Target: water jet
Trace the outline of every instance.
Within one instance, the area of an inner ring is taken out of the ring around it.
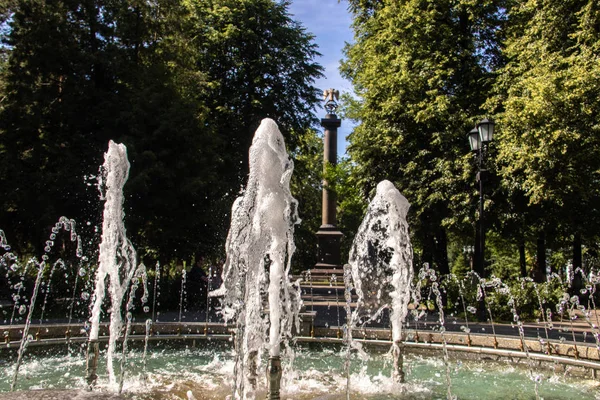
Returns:
[[[250,150],[252,163],[246,189],[233,205],[222,284],[216,289],[210,273],[211,295],[222,299],[221,315],[207,303],[204,312],[185,310],[183,289],[178,294],[181,301],[170,313],[158,314],[160,265],[153,270],[152,296],[146,291],[147,271],[138,262],[122,224],[122,189],[126,179],[107,185],[102,244],[103,252],[93,281],[97,290],[90,298],[82,275],[76,273],[68,303],[91,301],[92,316],[66,309],[64,318],[43,318],[34,338],[29,329],[35,311],[35,294],[42,289],[49,302],[53,294],[49,279],[53,264],[46,251],[41,261],[22,263],[7,249],[8,241],[0,233],[0,246],[5,249],[0,269],[11,276],[15,297],[2,327],[4,343],[0,345],[5,367],[0,374],[0,391],[25,390],[0,396],[6,398],[44,394],[58,398],[81,396],[90,385],[96,396],[109,398],[121,391],[132,398],[172,397],[179,398],[292,398],[296,399],[339,398],[389,399],[394,398],[495,398],[488,388],[500,384],[502,397],[517,397],[523,392],[568,399],[593,399],[599,386],[594,377],[600,366],[596,309],[568,294],[555,314],[568,316],[562,322],[546,312],[539,323],[522,321],[517,302],[511,305],[517,318],[507,323],[490,314],[490,321],[477,322],[470,310],[478,304],[466,291],[474,285],[492,295],[511,297],[511,288],[494,278],[441,277],[425,266],[414,280],[412,256],[405,217],[408,206],[390,182],[384,182],[365,221],[343,278],[330,276],[323,280],[310,272],[292,278],[289,267],[294,248],[293,227],[299,220],[288,182],[294,168],[274,121],[266,120],[262,124]],[[108,148],[121,158],[113,165],[121,178],[126,178],[125,149],[113,143]],[[64,217],[54,235],[66,234],[79,240],[70,219]],[[455,306],[442,304],[441,293],[454,288],[460,292]],[[107,278],[112,312],[102,317],[104,286]],[[20,284],[23,270],[36,271],[36,286]],[[599,281],[595,272],[585,277],[586,291],[594,293]],[[64,272],[59,263],[53,275]],[[81,265],[66,266],[77,272]]]

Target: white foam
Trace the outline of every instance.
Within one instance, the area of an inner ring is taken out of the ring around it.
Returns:
[[[116,342],[123,328],[122,306],[125,294],[136,274],[145,275],[145,271],[138,271],[135,249],[127,237],[124,222],[124,213],[123,209],[124,199],[123,188],[127,180],[130,166],[125,145],[110,141],[108,150],[104,155],[105,160],[101,170],[99,186],[102,190],[101,197],[105,200],[103,216],[102,237],[100,245],[98,269],[96,273],[94,296],[92,302],[90,340],[97,340],[99,335],[99,325],[101,314],[101,308],[106,292],[106,280],[108,276],[111,305],[110,313],[109,342],[107,354],[107,366],[110,382],[115,384],[116,380],[114,371],[113,360],[116,347]]]
[[[391,182],[384,180],[378,184],[375,196],[370,203],[365,216],[358,230],[350,252],[349,264],[352,269],[352,275],[354,286],[359,297],[356,311],[352,314],[355,322],[361,317],[373,319],[385,308],[390,307],[394,342],[401,339],[401,325],[407,314],[407,307],[410,300],[410,287],[413,275],[412,260],[412,247],[410,241],[406,216],[410,205]],[[384,292],[386,287],[393,287],[392,291]]]
[[[290,261],[295,249],[293,238],[293,225],[299,222],[296,200],[292,197],[289,185],[293,170],[293,163],[286,151],[283,136],[272,119],[264,119],[256,132],[250,149],[248,182],[243,195],[236,199],[232,208],[232,217],[226,245],[227,258],[224,266],[222,286],[210,295],[223,297],[223,315],[226,320],[236,319],[237,331],[242,333],[236,336],[236,390],[238,396],[252,398],[248,376],[253,374],[256,365],[260,365],[263,350],[266,346],[270,356],[280,356],[280,342],[291,335],[292,326],[296,322],[299,308],[297,301],[299,297],[289,281]],[[268,306],[269,318],[262,318],[265,302]],[[269,341],[265,344],[265,336],[268,330]]]

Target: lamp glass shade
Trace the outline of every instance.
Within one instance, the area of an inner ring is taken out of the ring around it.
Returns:
[[[482,120],[477,126],[477,128],[479,132],[480,139],[482,143],[486,143],[492,141],[493,137],[495,123],[493,121],[486,118],[486,119]]]
[[[470,147],[472,151],[478,151],[480,148],[480,136],[478,130],[474,127],[467,135],[469,141]]]

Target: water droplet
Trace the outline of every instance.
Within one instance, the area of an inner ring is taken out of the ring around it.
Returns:
[[[78,258],[82,258],[83,255],[82,244],[80,236],[77,236],[77,240],[76,255]]]
[[[85,268],[81,267],[83,268],[80,268],[78,273],[80,274],[78,275],[82,277],[86,275],[86,271]]]
[[[90,296],[88,292],[82,292],[81,294],[81,298],[84,300],[88,300]]]
[[[26,313],[27,309],[28,308],[24,305],[21,305],[19,308],[19,314],[22,315]]]
[[[149,306],[144,306],[143,309],[145,313],[148,313],[150,310]]]
[[[472,306],[468,306],[467,309],[467,311],[473,314],[475,314],[477,312],[476,308]]]

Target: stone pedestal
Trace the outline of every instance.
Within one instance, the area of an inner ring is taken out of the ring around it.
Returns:
[[[343,234],[339,231],[335,225],[322,225],[317,233],[318,243],[317,262],[315,266],[316,269],[334,269],[341,268],[341,264],[340,245]]]

